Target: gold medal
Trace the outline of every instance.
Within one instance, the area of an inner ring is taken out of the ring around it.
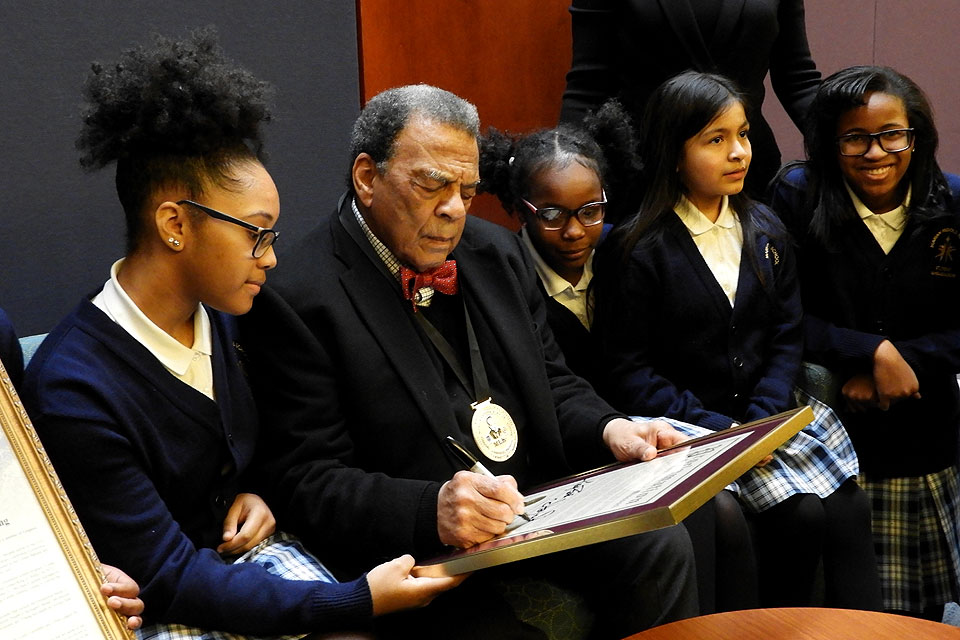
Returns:
[[[518,433],[514,422],[508,412],[502,407],[492,402],[490,397],[483,401],[471,404],[474,413],[471,424],[473,437],[481,453],[492,461],[501,462],[508,460],[516,451],[518,444]]]

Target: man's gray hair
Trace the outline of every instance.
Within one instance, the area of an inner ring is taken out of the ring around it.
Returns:
[[[382,174],[386,169],[386,165],[395,152],[395,142],[400,133],[412,118],[417,117],[438,124],[451,126],[464,131],[475,137],[479,136],[479,119],[476,107],[471,103],[448,91],[424,83],[393,88],[379,93],[368,102],[357,119],[352,130],[350,159],[351,169],[354,161],[359,154],[368,153]],[[348,171],[348,186],[352,189],[352,177]]]

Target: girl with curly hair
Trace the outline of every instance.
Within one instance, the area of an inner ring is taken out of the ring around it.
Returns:
[[[243,373],[232,316],[247,312],[276,260],[272,245],[278,237],[279,195],[263,163],[261,124],[269,120],[268,86],[224,58],[211,32],[199,32],[181,42],[158,38],[152,47],[127,50],[114,65],[94,65],[86,84],[82,132],[78,143],[84,167],[97,168],[116,162],[116,189],[126,217],[127,253],[112,266],[109,280],[68,315],[49,335],[27,368],[23,395],[33,420],[94,546],[106,562],[124,567],[141,585],[147,626],[138,633],[141,638],[216,638],[259,637],[369,627],[371,616],[423,604],[458,580],[411,578],[412,558],[405,556],[379,566],[353,582],[337,583],[317,560],[305,552],[297,540],[276,531],[273,514],[260,495],[254,457],[259,430],[256,408]]]
[[[589,114],[581,126],[564,125],[514,137],[491,128],[480,142],[481,191],[494,193],[508,212],[522,220],[521,235],[539,277],[549,325],[569,367],[580,376],[596,381],[600,374],[596,352],[590,333],[592,315],[592,267],[595,248],[610,228],[603,224],[608,210],[622,208],[620,196],[632,188],[640,168],[629,118],[617,101],[608,101],[597,112]],[[701,613],[754,607],[757,603],[756,570],[743,513],[731,494],[724,491],[684,521],[693,543],[697,567],[698,593]]]
[[[582,126],[565,125],[520,136],[509,135],[490,128],[481,140],[481,191],[495,194],[506,211],[521,221],[521,236],[533,260],[546,301],[550,325],[571,369],[588,380],[594,376],[589,336],[592,314],[590,287],[594,249],[610,227],[604,223],[608,213],[618,209],[618,196],[628,190],[639,168],[632,129],[626,114],[617,102],[611,101],[586,118]]]

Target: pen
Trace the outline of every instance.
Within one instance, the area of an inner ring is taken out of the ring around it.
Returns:
[[[469,471],[493,478],[496,476],[491,472],[467,449],[455,439],[450,436],[446,436],[445,440],[447,445],[454,454]],[[532,521],[530,517],[525,511],[518,516],[529,522]]]

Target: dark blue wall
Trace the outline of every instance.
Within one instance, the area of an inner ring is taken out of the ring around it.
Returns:
[[[79,170],[74,142],[77,135],[80,87],[92,60],[112,61],[122,49],[146,41],[152,32],[178,38],[194,27],[215,24],[227,55],[277,87],[274,122],[267,127],[268,166],[280,190],[284,241],[289,241],[309,228],[317,212],[331,208],[342,189],[349,129],[359,109],[355,0],[188,0],[77,0],[4,0],[0,5],[0,41],[3,53],[3,72],[0,76],[0,122],[4,128],[0,148],[0,205],[3,209],[0,230],[0,305],[8,311],[21,335],[48,331],[86,293],[100,286],[108,276],[109,265],[123,253],[123,219],[113,186],[113,167],[88,175]]]

